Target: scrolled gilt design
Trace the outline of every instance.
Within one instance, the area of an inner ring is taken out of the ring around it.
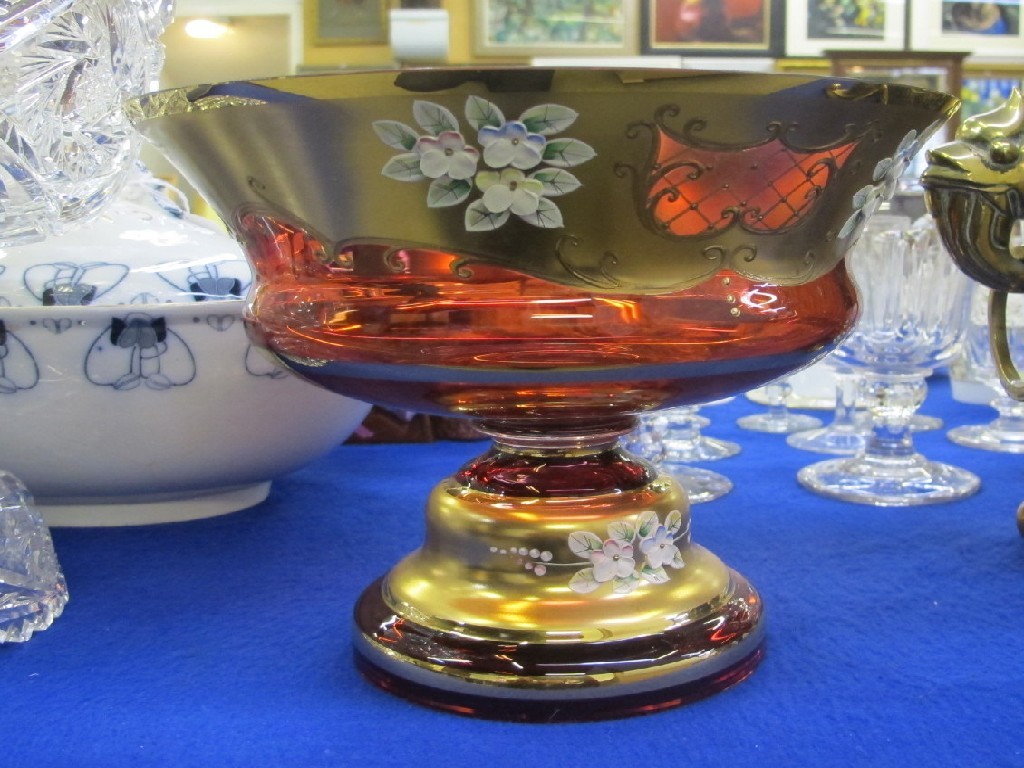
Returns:
[[[620,258],[615,254],[608,251],[604,252],[597,264],[596,269],[586,270],[575,264],[569,255],[569,248],[580,246],[581,238],[571,235],[565,235],[558,240],[555,249],[558,261],[568,273],[583,284],[599,289],[613,289],[622,287],[622,282],[613,275],[612,270],[619,264]]]
[[[735,227],[754,235],[783,235],[801,224],[817,205],[826,188],[845,165],[863,137],[877,129],[871,122],[859,128],[845,123],[839,135],[822,144],[799,141],[800,122],[769,119],[755,139],[739,142],[711,138],[713,120],[700,116],[689,117],[679,126],[673,125],[685,112],[678,104],[666,104],[656,109],[651,120],[636,121],[627,126],[626,137],[633,141],[645,136],[649,142],[646,164],[641,168],[622,161],[615,166],[616,175],[631,180],[637,216],[647,229],[668,240],[712,239]],[[756,254],[756,247],[747,246],[749,252]]]
[[[475,71],[414,78],[383,71],[275,79],[174,91],[137,102],[131,120],[158,143],[184,149],[177,157],[185,177],[206,179],[204,195],[230,225],[242,211],[262,207],[276,220],[296,222],[322,246],[327,257],[366,244],[420,248],[452,255],[448,266],[487,265],[570,286],[613,293],[660,293],[695,286],[723,269],[788,286],[823,276],[837,264],[869,212],[888,191],[901,139],[913,135],[907,154],[929,135],[928,120],[942,120],[957,101],[903,86],[853,86],[847,81],[796,76],[762,77],[732,74],[623,72],[602,68],[535,73]]]

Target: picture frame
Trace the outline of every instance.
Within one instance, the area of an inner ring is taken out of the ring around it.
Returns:
[[[977,59],[1006,57],[1020,61],[1024,52],[1024,25],[1022,21],[1024,0],[997,0],[993,2],[962,2],[958,0],[912,0],[910,7],[910,25],[909,45],[911,50],[922,51],[955,49],[968,51]]]
[[[965,120],[975,115],[990,111],[998,107],[1008,99],[1015,88],[1024,91],[1024,66],[1015,70],[999,71],[969,71],[964,74],[961,92],[962,103],[960,113],[961,119]]]
[[[305,42],[308,47],[327,47],[331,46],[388,44],[388,16],[391,4],[386,0],[304,0],[304,10]]]
[[[625,56],[637,54],[637,0],[474,0],[474,53],[481,57],[596,56]]]
[[[906,46],[906,0],[855,0],[842,4],[832,0],[786,0],[786,13],[785,55],[792,57],[819,57],[827,50],[903,50]]]
[[[773,57],[780,54],[783,40],[783,0],[643,0],[641,19],[642,27],[642,48],[643,54],[691,56],[748,56]]]

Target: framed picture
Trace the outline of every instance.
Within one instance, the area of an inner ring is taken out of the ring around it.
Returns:
[[[905,0],[787,0],[785,52],[787,56],[820,56],[827,50],[847,49],[866,50],[903,50],[905,46],[905,27],[906,11]]]
[[[672,54],[684,56],[719,55],[724,56],[774,56],[781,52],[783,0],[643,0],[642,15],[643,38],[642,49],[645,54]]]
[[[1021,24],[1021,7],[1023,0],[997,0],[993,2],[962,2],[951,0],[912,0],[910,7],[910,49],[919,51],[956,49],[969,51],[976,58],[995,57],[1012,57],[1019,61],[1024,54],[1024,36]]]
[[[1004,103],[1015,89],[1024,91],[1024,69],[1016,72],[990,73],[969,73],[964,76],[961,93],[962,104],[960,112],[961,120],[995,109]]]
[[[637,49],[636,0],[475,0],[475,53],[480,56],[500,56],[511,57],[632,55]]]
[[[368,44],[386,44],[388,40],[388,19],[389,3],[385,0],[304,0],[304,16],[306,45],[311,47]]]

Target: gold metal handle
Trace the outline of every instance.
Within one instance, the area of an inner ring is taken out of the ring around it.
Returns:
[[[1024,401],[1024,381],[1012,359],[1006,320],[1007,292],[1000,290],[991,290],[989,302],[989,333],[993,357],[1002,384],[1009,396],[1018,401]]]

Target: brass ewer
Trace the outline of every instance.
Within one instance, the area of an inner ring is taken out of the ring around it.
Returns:
[[[959,266],[969,277],[991,289],[989,305],[989,334],[995,366],[1005,390],[1014,399],[1024,401],[1024,380],[1011,356],[1006,316],[1007,294],[1024,292],[1024,239],[1020,234],[1024,218],[1024,99],[1016,88],[1007,101],[995,109],[965,120],[958,130],[954,141],[927,152],[928,166],[922,178],[928,204],[938,226],[945,246]],[[1023,503],[1018,510],[1018,525],[1024,535],[1024,507]]]

